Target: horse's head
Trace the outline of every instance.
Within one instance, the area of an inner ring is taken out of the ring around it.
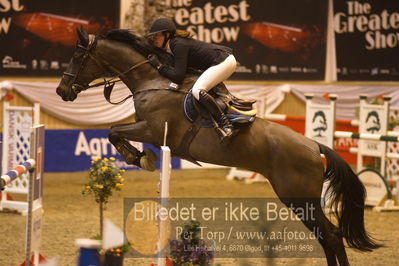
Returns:
[[[77,31],[78,39],[77,44],[72,59],[71,59],[67,69],[64,73],[60,83],[56,90],[57,94],[65,101],[72,101],[76,99],[78,93],[88,88],[90,82],[97,78],[101,77],[104,73],[104,68],[102,68],[99,62],[91,55],[91,51],[96,47],[96,40],[93,35],[89,35],[85,29],[79,28]]]
[[[170,54],[149,44],[146,39],[133,34],[128,30],[123,30],[117,29],[108,31],[96,37],[89,35],[83,28],[77,29],[78,40],[75,51],[67,69],[64,73],[61,81],[56,91],[59,96],[65,101],[72,101],[76,99],[78,93],[91,87],[102,85],[117,78],[121,80],[133,91],[138,84],[147,78],[153,80],[154,76],[159,77],[158,71],[147,63],[147,56],[150,54],[157,54],[162,63],[172,64],[172,59]],[[91,81],[101,77],[109,77],[113,77],[110,80],[89,85]],[[140,66],[146,65],[145,68]]]

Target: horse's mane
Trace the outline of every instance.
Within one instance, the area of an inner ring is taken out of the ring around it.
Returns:
[[[156,47],[148,43],[148,41],[144,38],[136,35],[129,30],[125,29],[112,29],[96,37],[99,39],[103,39],[112,40],[120,42],[125,43],[131,46],[138,52],[147,58],[149,54],[156,54],[160,60],[162,62],[169,65],[173,65],[173,56],[162,49]]]

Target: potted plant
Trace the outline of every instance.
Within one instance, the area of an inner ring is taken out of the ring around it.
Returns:
[[[210,248],[208,248],[205,242],[199,237],[200,231],[200,223],[197,221],[191,221],[190,223],[184,226],[181,235],[181,239],[177,240],[172,240],[169,242],[170,246],[170,258],[173,265],[196,266],[204,266],[211,265],[214,257],[214,251]],[[192,236],[189,239],[185,238],[188,235]]]
[[[109,266],[122,266],[124,257],[123,254],[127,252],[130,248],[130,244],[128,243],[124,245],[116,248],[114,248],[107,250],[102,250],[101,253],[103,253],[105,257],[104,260],[104,265]]]
[[[84,186],[82,193],[85,196],[92,194],[99,205],[99,217],[100,233],[94,238],[102,240],[104,212],[109,199],[112,195],[114,191],[120,191],[123,186],[124,179],[121,175],[125,172],[116,166],[114,157],[106,158],[95,157],[92,160],[89,172],[89,181]],[[128,243],[120,247],[101,251],[102,255],[105,255],[105,265],[123,265],[123,254],[129,249],[130,245]]]

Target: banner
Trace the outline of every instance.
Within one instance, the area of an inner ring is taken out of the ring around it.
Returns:
[[[191,1],[170,1],[172,6],[176,9],[175,20],[178,27],[193,33],[195,38],[203,41],[216,43],[232,47],[239,65],[232,79],[260,79],[283,80],[324,80],[326,45],[327,10],[327,1],[311,0],[299,0],[295,1],[285,0],[221,0],[215,1],[193,0]]]
[[[83,1],[75,0],[63,1],[41,0],[2,0],[0,6],[0,76],[59,76],[65,70],[72,55],[76,41],[76,29],[81,26],[87,29],[89,33],[98,34],[104,31],[118,26],[119,16],[119,1],[101,1],[89,0]]]
[[[388,0],[363,0],[359,1],[334,1],[334,25],[336,45],[338,80],[366,80],[399,81],[399,64],[398,60],[394,60],[399,53],[399,2]]]
[[[112,157],[116,158],[115,164],[120,168],[128,170],[139,169],[135,166],[131,165],[127,165],[123,159],[108,140],[108,136],[109,130],[45,130],[45,153],[44,166],[45,172],[66,172],[87,171],[91,166],[91,161],[92,157]],[[145,148],[149,148],[153,150],[159,158],[160,150],[151,145],[133,142],[133,145],[141,151]],[[172,169],[180,168],[180,159],[172,158]],[[157,170],[159,168],[159,159],[156,163]]]

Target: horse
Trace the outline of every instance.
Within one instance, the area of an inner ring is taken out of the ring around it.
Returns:
[[[148,63],[147,56],[154,52],[165,62],[170,60],[166,54],[153,47],[145,38],[137,36],[127,30],[112,30],[98,36],[90,35],[83,29],[77,30],[78,40],[73,56],[56,90],[57,94],[65,101],[74,101],[80,92],[99,84],[89,85],[96,79],[102,77],[119,77],[131,91],[136,111],[136,121],[132,123],[115,125],[110,128],[109,140],[128,163],[136,165],[144,169],[153,170],[153,165],[156,158],[151,150],[147,149],[141,152],[129,144],[128,140],[152,144],[158,147],[163,145],[165,121],[168,123],[169,132],[166,137],[166,142],[175,156],[185,159],[241,168],[260,173],[268,179],[278,197],[285,205],[305,209],[307,202],[300,199],[309,199],[314,206],[314,219],[301,219],[305,226],[313,232],[316,227],[322,236],[318,240],[325,254],[328,265],[349,265],[344,243],[344,238],[349,247],[362,251],[371,251],[383,246],[366,232],[364,221],[365,197],[365,189],[358,177],[349,166],[335,151],[300,134],[285,126],[256,117],[252,123],[241,127],[238,133],[225,143],[221,143],[218,136],[213,128],[199,128],[197,134],[191,138],[185,152],[181,152],[181,143],[186,142],[187,132],[193,129],[193,123],[186,119],[183,112],[183,100],[187,93],[183,90],[169,89],[170,81],[159,74],[157,70]],[[337,220],[337,225],[331,222],[324,213],[320,202],[323,184],[327,179],[330,183],[328,190],[331,195],[331,205]],[[189,76],[180,86],[186,88],[192,85],[193,79]],[[328,165],[323,165],[321,154],[325,156]],[[111,87],[112,81],[99,83]],[[295,212],[296,208],[290,208]]]

